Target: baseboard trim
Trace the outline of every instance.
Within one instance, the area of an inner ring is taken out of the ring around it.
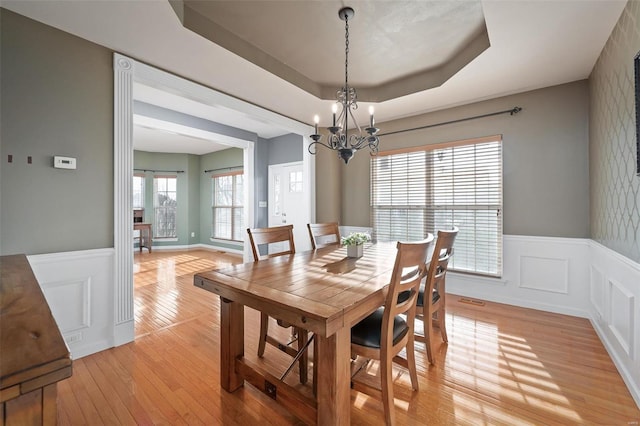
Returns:
[[[243,250],[234,249],[223,247],[216,246],[200,243],[197,244],[185,245],[173,245],[153,246],[152,249],[154,251],[182,251],[197,250],[202,249],[215,252],[225,253],[237,255],[243,255]],[[143,253],[147,252],[143,248]]]

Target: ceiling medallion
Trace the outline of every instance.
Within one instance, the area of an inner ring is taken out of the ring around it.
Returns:
[[[370,148],[370,155],[375,156],[378,152],[379,139],[377,135],[379,129],[375,127],[373,106],[369,108],[370,119],[369,126],[363,129],[358,125],[353,113],[358,108],[356,90],[348,85],[349,25],[349,21],[354,18],[355,12],[351,7],[343,7],[338,14],[341,20],[345,21],[345,85],[337,91],[337,102],[332,106],[333,116],[333,125],[327,129],[331,133],[326,143],[321,142],[322,136],[318,134],[318,128],[319,118],[317,114],[314,118],[315,126],[315,133],[310,136],[313,141],[308,148],[310,154],[316,154],[316,145],[321,145],[332,150],[338,151],[338,156],[347,164],[357,151],[366,147]],[[349,134],[349,116],[355,128],[352,134]],[[336,117],[339,104],[342,108],[340,114]]]

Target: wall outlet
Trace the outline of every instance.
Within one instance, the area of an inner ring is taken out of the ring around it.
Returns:
[[[194,238],[195,236],[195,232],[191,232],[191,237]]]
[[[82,333],[76,333],[74,334],[65,335],[64,337],[65,341],[69,344],[75,343],[81,341],[83,338]]]

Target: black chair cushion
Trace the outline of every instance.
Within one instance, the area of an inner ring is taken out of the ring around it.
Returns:
[[[424,306],[424,288],[421,288],[418,294],[416,304],[421,307]],[[409,293],[410,292],[406,291],[398,294],[398,303],[402,303],[403,302],[409,298]],[[440,297],[438,291],[434,289],[432,297],[432,303],[435,303]]]
[[[380,348],[381,344],[382,318],[383,319],[384,308],[380,308],[354,326],[351,331],[351,342],[357,345],[374,348]],[[400,316],[396,316],[394,319],[393,334],[394,344],[407,334],[408,328],[406,321]]]
[[[418,294],[417,301],[417,306],[421,306],[420,307],[424,306],[424,289],[421,289]],[[434,303],[438,301],[440,297],[439,292],[435,289],[433,290],[432,299],[432,303]]]

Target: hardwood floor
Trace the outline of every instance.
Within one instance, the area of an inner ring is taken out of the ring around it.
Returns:
[[[640,412],[588,320],[584,319],[487,302],[483,307],[461,302],[459,296],[449,295],[447,301],[448,346],[441,344],[435,354],[436,365],[429,367],[422,343],[416,344],[420,392],[412,392],[407,371],[396,367],[394,379],[396,417],[399,424],[469,425],[491,424],[508,425],[550,425],[583,424],[638,425]],[[231,395],[219,387],[219,301],[217,296],[193,286],[192,276],[197,271],[216,268],[239,261],[237,257],[209,251],[183,251],[135,254],[135,306],[136,338],[135,342],[75,360],[73,364],[73,377],[58,384],[58,418],[61,425],[180,425],[302,424],[298,420],[248,384]],[[248,357],[278,371],[283,371],[288,358],[273,348],[268,348],[262,361],[256,355],[259,315],[251,309],[245,309],[245,352]],[[382,424],[384,417],[381,401],[352,390],[352,425]],[[311,395],[310,385],[299,385],[295,369],[286,381]],[[374,363],[363,373],[375,374],[378,365]]]

